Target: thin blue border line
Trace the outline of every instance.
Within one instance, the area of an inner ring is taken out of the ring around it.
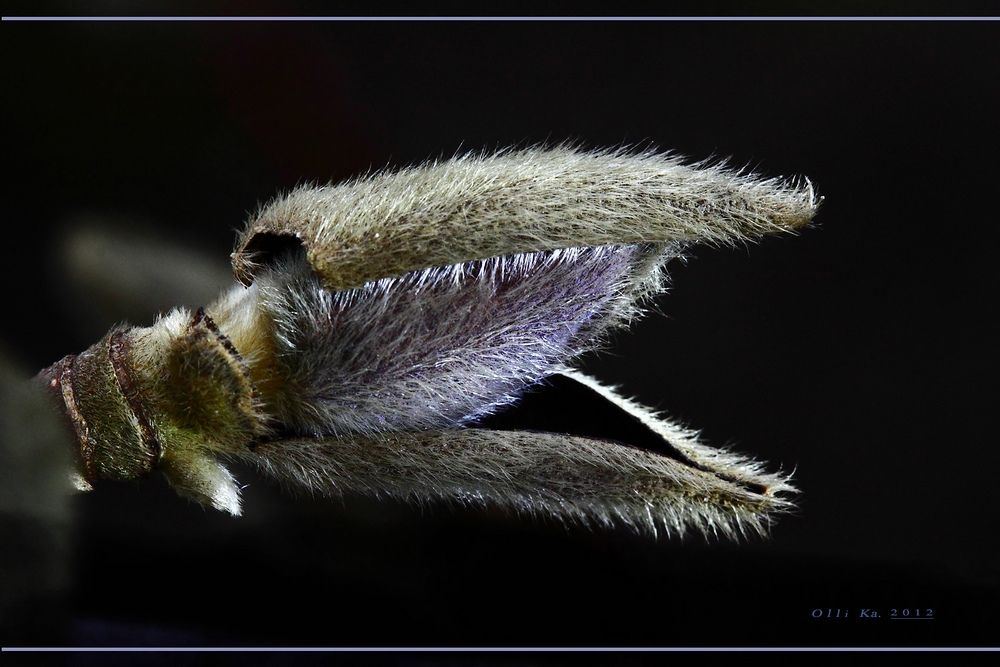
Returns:
[[[504,652],[682,652],[758,652],[771,651],[794,652],[858,652],[863,651],[886,652],[913,652],[917,651],[940,652],[1000,651],[999,647],[726,647],[720,648],[698,647],[505,647],[394,647],[387,648],[375,647],[3,647],[2,652],[243,652],[412,652],[417,653],[440,652]]]
[[[581,17],[567,16],[50,16],[2,16],[3,21],[68,22],[84,21],[191,22],[197,21],[210,22],[230,21],[249,22],[308,22],[329,21],[352,22],[435,22],[469,21],[484,22],[527,21],[534,22],[588,22],[592,21],[611,22],[726,22],[890,22],[938,22],[942,21],[957,22],[990,21],[1000,20],[1000,16],[773,16],[588,16]]]
[[[615,22],[721,22],[725,21],[740,22],[920,22],[943,21],[953,22],[998,21],[1000,16],[723,16],[590,16],[586,17],[562,16],[246,16],[2,16],[2,21],[35,22],[82,22],[87,21],[116,22],[121,21],[144,22],[313,22],[324,21],[355,22],[432,22],[472,21],[479,22],[530,21],[537,22],[588,22],[592,21]],[[544,648],[532,647],[409,647],[387,648],[365,647],[0,647],[0,652],[272,652],[284,651],[297,652],[580,652],[668,652],[691,651],[708,652],[761,651],[840,652],[869,651],[955,651],[1000,651],[1000,647],[730,647],[726,648],[692,647],[548,647]]]

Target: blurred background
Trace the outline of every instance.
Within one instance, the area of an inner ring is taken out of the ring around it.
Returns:
[[[994,485],[1000,457],[995,422],[997,249],[997,24],[985,22],[323,22],[4,22],[4,320],[1,345],[23,378],[92,344],[117,321],[145,325],[173,305],[204,306],[226,283],[235,231],[258,205],[304,181],[325,182],[465,151],[572,141],[587,147],[655,146],[698,159],[715,157],[768,175],[807,175],[826,199],[813,229],[737,250],[695,249],[689,262],[672,265],[672,288],[648,317],[585,363],[586,371],[697,429],[714,445],[727,445],[794,472],[802,492],[799,512],[781,519],[768,538],[734,544],[692,536],[679,542],[446,507],[419,508],[355,498],[339,502],[293,497],[250,470],[236,470],[245,492],[245,517],[236,519],[191,505],[155,476],[144,483],[100,483],[95,492],[70,498],[40,538],[23,519],[6,518],[9,573],[41,552],[60,555],[16,601],[5,643],[57,645],[390,646],[944,646],[996,644],[1000,511]],[[320,13],[306,3],[286,2],[267,14]],[[7,490],[21,483],[8,466]]]

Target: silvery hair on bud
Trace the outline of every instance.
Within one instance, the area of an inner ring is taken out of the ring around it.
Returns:
[[[614,150],[588,152],[563,146],[483,154],[470,154],[392,172],[387,171],[337,185],[299,188],[262,208],[240,237],[234,257],[235,274],[247,285],[252,278],[255,256],[252,247],[256,234],[297,236],[307,250],[310,264],[331,290],[359,287],[368,282],[431,267],[442,267],[465,261],[564,248],[647,243],[690,243],[735,244],[800,227],[811,220],[819,206],[811,184],[734,172],[717,163],[684,164],[681,158],[668,154]]]
[[[611,329],[624,326],[640,314],[642,301],[666,288],[665,264],[694,243],[733,244],[800,227],[811,220],[819,206],[811,185],[732,172],[719,165],[687,165],[671,155],[623,150],[587,152],[564,146],[463,156],[323,187],[302,187],[260,209],[242,234],[233,257],[236,274],[247,288],[237,287],[208,310],[249,365],[261,397],[260,416],[276,435],[236,455],[294,486],[333,496],[354,492],[390,496],[417,502],[438,500],[493,504],[531,515],[681,534],[690,528],[717,535],[764,531],[771,515],[792,506],[781,494],[794,491],[783,475],[766,473],[758,463],[699,443],[696,434],[667,421],[571,368],[577,356],[600,347]],[[632,416],[664,441],[665,456],[619,443],[553,433],[507,432],[475,428],[479,419],[513,405],[526,390],[557,374],[567,375]],[[272,250],[267,244],[280,236],[294,241]]]

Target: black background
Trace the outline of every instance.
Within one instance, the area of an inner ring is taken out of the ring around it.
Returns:
[[[986,22],[629,22],[424,22],[4,23],[4,346],[27,368],[40,368],[89,345],[118,317],[87,327],[72,315],[54,247],[80,215],[151,222],[165,238],[227,261],[235,229],[258,204],[304,180],[326,181],[466,150],[573,140],[587,146],[654,145],[696,158],[722,157],[770,175],[807,175],[826,198],[815,227],[742,250],[696,249],[690,263],[673,265],[673,286],[651,315],[586,363],[587,371],[696,428],[714,445],[728,445],[789,469],[802,491],[799,513],[782,518],[769,537],[736,544],[692,537],[680,542],[441,506],[419,508],[355,498],[339,502],[291,497],[247,469],[238,471],[247,504],[240,520],[186,503],[158,477],[142,484],[106,483],[76,499],[72,582],[59,613],[38,621],[22,641],[69,645],[376,646],[958,646],[996,643],[998,563],[996,376],[997,23]],[[934,621],[889,620],[892,610],[933,610]],[[846,610],[849,618],[813,618],[830,610]],[[865,607],[884,618],[859,619]]]

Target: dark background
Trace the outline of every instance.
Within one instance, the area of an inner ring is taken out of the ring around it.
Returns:
[[[71,583],[62,594],[26,612],[17,643],[82,645],[451,646],[948,646],[996,644],[998,555],[996,373],[998,24],[977,22],[436,22],[4,23],[4,345],[25,369],[38,369],[91,344],[109,327],[129,312],[87,322],[79,312],[93,297],[65,272],[62,244],[83,219],[111,221],[122,238],[150,236],[205,254],[224,270],[236,229],[258,204],[304,180],[326,181],[460,151],[573,140],[589,147],[653,145],[699,159],[715,155],[770,175],[807,175],[826,198],[814,228],[739,250],[696,249],[689,264],[673,264],[673,287],[650,316],[585,365],[587,371],[696,428],[715,445],[728,445],[794,471],[802,496],[798,514],[783,517],[769,537],[734,544],[692,536],[681,542],[445,507],[417,508],[353,498],[340,502],[296,498],[244,469],[245,517],[235,519],[186,503],[158,477],[144,483],[106,483],[75,499]],[[891,610],[933,610],[934,621],[890,621]],[[812,618],[840,608],[849,618]],[[857,618],[866,607],[884,618]],[[171,303],[148,307],[147,320]]]

